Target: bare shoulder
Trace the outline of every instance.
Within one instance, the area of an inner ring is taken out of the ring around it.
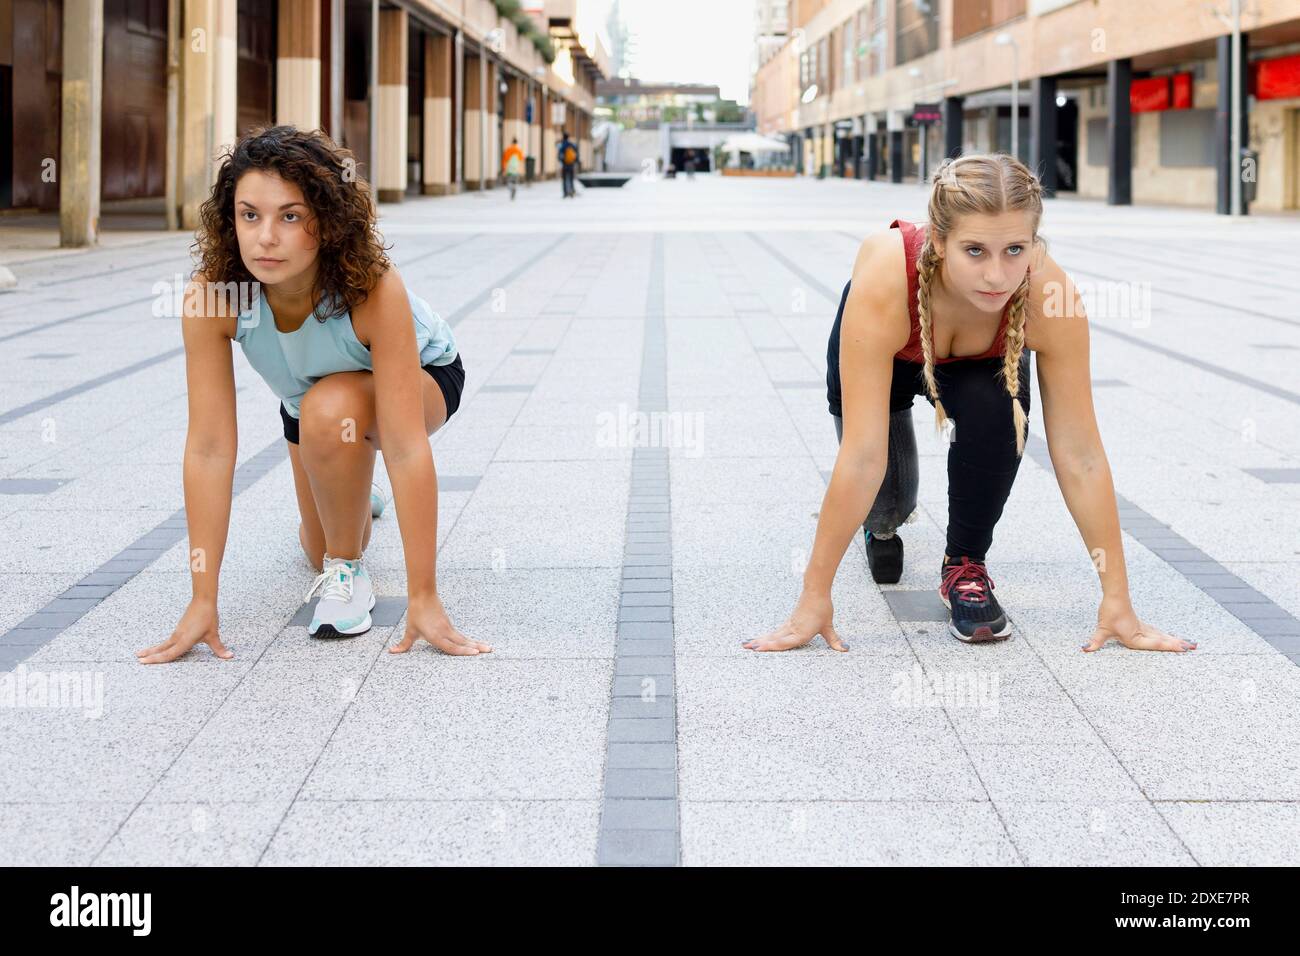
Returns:
[[[376,334],[382,335],[385,328],[409,325],[409,302],[405,286],[396,266],[390,263],[376,281],[364,300],[352,310],[351,315],[354,330],[360,341],[368,347]],[[388,319],[405,316],[406,322],[388,321]]]
[[[1026,346],[1034,351],[1047,351],[1064,348],[1087,347],[1087,318],[1083,301],[1076,286],[1062,266],[1042,247],[1035,249],[1035,258],[1031,267],[1025,326]]]
[[[900,230],[890,228],[869,234],[861,244],[854,264],[850,291],[842,322],[842,329],[859,336],[867,337],[894,352],[906,345],[910,334],[907,273],[904,242]]]
[[[184,294],[183,327],[199,333],[210,332],[228,339],[234,339],[237,331],[237,322],[241,309],[240,282],[223,283],[210,281],[202,272],[195,272],[187,286]]]

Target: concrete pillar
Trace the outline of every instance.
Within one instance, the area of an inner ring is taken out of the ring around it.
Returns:
[[[1216,50],[1216,75],[1218,88],[1216,110],[1215,145],[1216,175],[1216,213],[1227,215],[1231,213],[1232,176],[1242,176],[1241,157],[1231,157],[1231,115],[1232,85],[1231,62],[1231,35],[1217,37]],[[1249,131],[1247,90],[1248,84],[1248,34],[1243,32],[1240,39],[1242,71],[1238,109],[1241,148],[1247,148]],[[1249,211],[1244,188],[1240,207],[1244,215]]]
[[[499,93],[498,86],[500,74],[497,64],[489,59],[486,63],[486,99],[482,106],[483,112],[482,122],[487,126],[487,156],[484,166],[484,179],[486,188],[493,188],[496,184],[503,146],[500,141],[500,132],[498,124],[498,101]]]
[[[376,111],[378,152],[374,159],[375,188],[379,202],[401,202],[407,187],[408,121],[408,98],[407,79],[409,27],[406,10],[401,8],[384,8],[379,11],[378,64],[379,73],[377,91],[374,107]]]
[[[541,123],[542,109],[541,88],[535,84],[530,84],[528,95],[532,111],[531,121],[528,122],[528,137],[525,156],[534,157],[534,178],[540,177],[542,173],[541,134],[542,127]]]
[[[542,149],[547,178],[551,178],[558,174],[559,165],[556,153],[563,123],[561,116],[564,102],[548,91],[544,118],[543,139]]]
[[[905,120],[902,112],[894,110],[887,113],[888,158],[890,182],[901,183],[903,179],[904,153],[904,132]]]
[[[1108,205],[1129,205],[1132,201],[1131,187],[1132,179],[1132,121],[1130,96],[1132,73],[1131,59],[1111,60],[1107,66],[1108,133]]]
[[[864,120],[864,143],[866,155],[865,171],[864,175],[867,180],[874,180],[879,170],[880,165],[879,148],[879,142],[877,134],[877,124],[874,114],[867,114]]]
[[[424,155],[422,191],[426,194],[445,195],[455,191],[453,184],[452,125],[452,96],[454,84],[454,51],[451,37],[438,34],[426,34],[424,38],[424,64],[425,84],[423,105]]]
[[[217,159],[221,151],[234,144],[237,113],[237,75],[238,57],[236,41],[237,5],[219,0],[184,0],[184,22],[187,33],[180,47],[181,94],[180,107],[180,148],[179,153],[181,228],[197,229],[199,205],[208,198],[218,165]]]
[[[60,245],[67,247],[96,245],[98,241],[100,207],[104,13],[102,0],[64,0],[63,71],[61,87],[61,137],[60,154],[56,170],[59,186],[60,220]]]
[[[483,152],[481,139],[482,115],[481,107],[483,92],[481,87],[482,63],[480,56],[466,51],[464,58],[463,154],[463,169],[464,185],[466,189],[482,188],[482,170],[481,157]]]
[[[508,75],[505,77],[508,88],[505,104],[504,137],[502,144],[502,152],[514,138],[527,157],[529,151],[529,138],[527,125],[525,121],[525,84],[518,76]]]
[[[955,158],[961,155],[964,134],[963,121],[964,97],[958,96],[950,96],[943,99],[944,158]]]
[[[452,100],[453,126],[453,184],[457,190],[465,188],[466,181],[465,168],[465,81],[466,69],[463,31],[457,29],[453,40],[454,72],[454,80]]]
[[[313,130],[321,127],[321,5],[319,0],[279,0],[277,28],[276,97],[276,123],[296,126],[304,130]]]
[[[1032,79],[1030,102],[1030,168],[1039,176],[1046,198],[1054,197],[1058,188],[1057,165],[1057,84],[1055,76],[1040,76]]]

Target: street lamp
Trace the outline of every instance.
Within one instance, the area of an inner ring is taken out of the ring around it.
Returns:
[[[1012,97],[1011,106],[1011,151],[1013,156],[1019,159],[1018,144],[1019,113],[1018,106],[1019,92],[1018,45],[1010,33],[1002,32],[995,37],[995,44],[1001,46],[1012,46],[1013,62]]]

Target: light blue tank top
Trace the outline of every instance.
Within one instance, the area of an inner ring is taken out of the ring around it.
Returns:
[[[293,332],[285,333],[277,329],[273,314],[259,291],[248,310],[241,313],[237,322],[236,337],[248,361],[281,400],[290,415],[297,420],[301,400],[312,384],[327,375],[342,371],[373,370],[370,350],[356,338],[349,312],[322,322],[317,317],[320,307]],[[408,290],[421,366],[450,364],[456,359],[457,350],[450,327],[425,301]]]

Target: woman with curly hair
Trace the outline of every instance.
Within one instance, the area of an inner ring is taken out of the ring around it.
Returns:
[[[848,650],[833,626],[832,582],[854,532],[862,526],[873,580],[893,584],[901,577],[903,548],[896,531],[916,507],[917,461],[910,411],[915,395],[923,394],[935,408],[937,429],[954,417],[948,455],[948,528],[938,591],[950,614],[950,635],[968,644],[1004,640],[1011,634],[1008,620],[994,595],[985,557],[1017,472],[1025,444],[1030,401],[1029,352],[1036,352],[1047,440],[1058,484],[1100,577],[1102,594],[1095,631],[1082,650],[1095,651],[1112,639],[1137,650],[1185,651],[1196,647],[1138,619],[1130,600],[1115,493],[1092,406],[1088,324],[1079,298],[1063,270],[1047,253],[1037,232],[1042,214],[1041,184],[1025,165],[1005,154],[974,154],[943,162],[933,177],[926,224],[896,220],[863,242],[841,300],[828,342],[828,401],[841,444],[823,504],[800,598],[784,625],[743,645],[762,652],[804,646],[819,634],[836,650]]]
[[[320,133],[281,126],[251,131],[223,159],[196,233],[198,267],[186,292],[183,322],[189,417],[184,463],[184,487],[193,583],[192,601],[168,641],[137,653],[144,664],[175,660],[201,641],[222,659],[234,656],[219,637],[217,607],[218,576],[227,536],[237,444],[233,341],[278,397],[300,513],[299,541],[318,576],[304,598],[321,591],[308,632],[317,638],[354,636],[369,631],[375,597],[361,557],[384,503],[372,483],[376,451],[382,447],[394,494],[407,568],[408,611],[405,635],[390,651],[405,652],[420,638],[449,654],[472,655],[492,649],[461,634],[452,624],[435,588],[437,481],[428,437],[457,410],[465,377],[450,327],[419,297],[408,292],[380,242],[369,185],[356,175],[353,155]]]

